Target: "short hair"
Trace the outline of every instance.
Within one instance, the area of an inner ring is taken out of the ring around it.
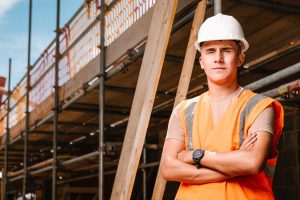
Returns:
[[[233,40],[237,45],[238,47],[237,52],[239,56],[242,52],[242,47],[243,43],[241,41],[237,40]],[[202,46],[204,42],[202,42],[198,45],[201,47]]]

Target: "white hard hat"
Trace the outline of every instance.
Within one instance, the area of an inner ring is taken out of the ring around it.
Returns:
[[[197,49],[200,50],[200,45],[201,43],[206,41],[221,40],[234,40],[239,41],[239,44],[241,47],[242,52],[244,52],[249,48],[249,44],[246,40],[244,36],[243,30],[239,22],[233,17],[228,15],[224,15],[220,13],[216,15],[205,20],[205,21],[201,26],[198,33],[198,38],[196,44],[195,44]]]

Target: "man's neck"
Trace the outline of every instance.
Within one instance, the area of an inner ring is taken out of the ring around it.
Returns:
[[[208,84],[209,88],[209,90],[208,92],[209,96],[215,99],[222,99],[230,95],[238,89],[239,87],[238,83],[234,83],[236,84],[220,85],[212,84]]]

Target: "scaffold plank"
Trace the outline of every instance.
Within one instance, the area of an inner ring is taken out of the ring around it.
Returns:
[[[187,94],[192,73],[195,59],[196,57],[196,49],[194,45],[194,44],[197,39],[198,31],[204,19],[206,8],[206,1],[202,0],[202,1],[198,3],[195,13],[191,31],[187,48],[185,55],[185,57],[181,74],[174,104],[173,108],[183,100],[185,99]],[[152,200],[159,200],[163,199],[163,195],[165,190],[166,182],[162,177],[160,173],[160,166],[159,168],[155,184],[153,193],[152,194]]]
[[[164,1],[158,1],[155,6],[154,9],[150,27],[144,56],[139,77],[128,124],[118,167],[111,196],[111,200],[118,199],[130,199],[133,186],[140,158],[147,130],[158,84],[170,35],[178,0],[166,0]]]

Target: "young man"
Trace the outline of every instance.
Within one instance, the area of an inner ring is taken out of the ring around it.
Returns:
[[[249,46],[246,40],[241,26],[237,20],[231,16],[219,14],[206,20],[200,28],[196,47],[201,55],[199,61],[207,76],[207,81],[209,90],[197,97],[181,102],[174,110],[170,119],[161,162],[161,173],[166,180],[182,182],[175,198],[181,200],[187,199],[216,200],[229,199],[227,200],[259,199],[265,200],[274,199],[272,188],[272,177],[274,173],[278,152],[276,148],[283,125],[283,110],[281,105],[272,99],[252,92],[239,86],[237,80],[237,70],[242,64],[245,58],[244,53]]]

